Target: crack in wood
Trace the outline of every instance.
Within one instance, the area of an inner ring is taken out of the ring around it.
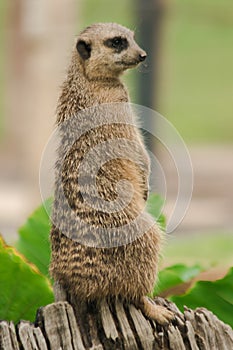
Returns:
[[[12,322],[0,321],[0,350],[123,350],[227,350],[233,350],[233,329],[221,321],[211,312],[203,308],[192,310],[185,308],[184,314],[180,313],[174,304],[158,297],[156,303],[172,309],[176,314],[175,318],[168,326],[164,327],[151,320],[147,320],[141,312],[132,305],[124,305],[120,300],[108,301],[103,301],[99,304],[88,305],[80,312],[79,306],[72,307],[68,302],[59,302],[48,305],[38,310],[35,323],[33,324],[27,321],[21,321],[16,327]]]

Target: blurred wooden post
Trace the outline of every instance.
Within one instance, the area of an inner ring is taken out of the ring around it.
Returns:
[[[4,146],[7,162],[4,168],[7,173],[13,174],[14,181],[23,182],[37,191],[37,203],[39,199],[39,193],[38,176],[40,160],[43,149],[53,129],[55,120],[54,116],[59,86],[63,78],[68,54],[72,45],[75,34],[75,25],[77,14],[76,7],[77,1],[73,0],[64,1],[60,0],[15,0],[9,4],[7,59],[7,97],[6,136]]]
[[[147,69],[139,75],[138,87],[138,98],[139,104],[156,110],[157,98],[159,67],[161,40],[161,33],[164,10],[165,10],[165,4],[164,0],[137,0],[137,23],[139,38],[139,42],[148,55],[146,62]],[[148,134],[145,138],[148,144],[148,148],[152,151],[155,147],[155,140]],[[157,126],[153,125],[145,125],[146,129],[152,130]]]

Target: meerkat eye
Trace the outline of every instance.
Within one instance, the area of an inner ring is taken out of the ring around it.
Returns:
[[[115,49],[118,52],[120,52],[128,48],[128,42],[126,38],[118,37],[113,37],[115,38],[108,39],[104,42],[105,46]]]
[[[117,48],[121,46],[122,46],[123,39],[119,37],[120,38],[117,37],[115,38],[113,38],[111,42],[113,48]]]

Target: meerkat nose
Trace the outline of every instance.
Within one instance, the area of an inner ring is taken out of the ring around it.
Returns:
[[[141,62],[145,60],[147,56],[147,54],[145,53],[141,53],[143,54],[139,54],[139,61]]]

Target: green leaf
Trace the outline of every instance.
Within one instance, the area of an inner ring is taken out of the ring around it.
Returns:
[[[153,216],[159,225],[162,230],[165,230],[166,226],[166,220],[165,216],[161,213],[164,206],[164,200],[157,194],[151,193],[147,201],[147,209],[149,213]]]
[[[220,319],[224,322],[227,323],[233,327],[233,268],[231,268],[226,276],[222,279],[213,282],[207,281],[200,281],[195,284],[187,293],[181,296],[174,296],[169,299],[173,300],[182,312],[184,304],[190,308],[194,309],[198,307],[204,307],[210,310]]]
[[[44,275],[48,276],[48,270],[50,258],[50,246],[49,242],[50,222],[47,212],[51,207],[52,200],[48,199],[44,204],[34,211],[32,215],[28,218],[26,222],[19,230],[19,239],[15,245],[18,251],[24,255],[30,262],[34,263],[37,267]]]
[[[41,275],[37,268],[33,264],[29,264],[24,257],[13,248],[5,244],[1,236],[0,237],[0,319],[11,320],[17,323],[20,319],[24,319],[34,321],[36,312],[38,308],[49,303],[53,302],[53,292],[49,281],[45,276]]]
[[[190,281],[195,277],[203,270],[199,265],[195,265],[191,267],[189,267],[183,264],[177,264],[172,266],[171,266],[164,269],[159,272],[158,280],[158,284],[156,286],[154,290],[154,295],[158,295],[167,290],[174,287],[186,282]]]

